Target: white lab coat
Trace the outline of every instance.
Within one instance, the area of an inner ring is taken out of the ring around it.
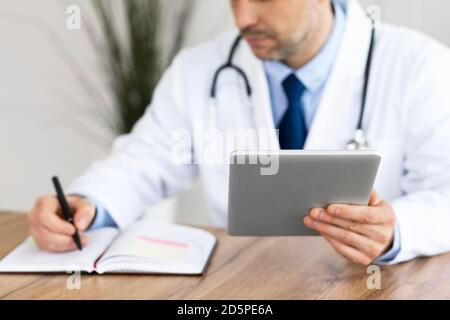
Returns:
[[[364,125],[371,148],[379,150],[384,157],[374,186],[380,196],[392,203],[400,228],[401,251],[392,263],[400,262],[420,256],[436,255],[450,250],[450,54],[447,48],[417,32],[380,23],[377,27],[376,44],[370,81]],[[211,104],[209,94],[213,73],[226,59],[237,32],[230,32],[215,40],[184,51],[176,58],[158,86],[151,106],[137,124],[132,133],[118,138],[109,157],[96,162],[70,186],[69,192],[83,194],[96,200],[106,208],[120,227],[125,228],[142,215],[145,209],[158,201],[190,186],[198,175],[202,176],[209,205],[211,225],[226,226],[228,191],[227,165],[177,165],[172,160],[173,131],[181,129],[192,131],[194,127],[209,128]],[[347,0],[346,9],[348,18],[345,32],[338,55],[307,138],[305,149],[342,149],[353,136],[359,114],[364,71],[370,39],[370,23],[359,4],[354,0]],[[274,130],[268,86],[262,62],[253,55],[248,44],[242,41],[233,61],[245,70],[253,89],[251,109],[241,79],[233,70],[223,73],[218,84],[217,128],[250,128]],[[279,149],[275,131],[270,140]]]

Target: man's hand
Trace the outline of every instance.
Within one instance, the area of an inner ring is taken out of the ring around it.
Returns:
[[[40,249],[52,252],[64,252],[78,249],[77,248],[72,236],[76,231],[73,225],[64,220],[62,212],[58,201],[55,196],[45,196],[37,199],[33,208],[28,214],[29,228],[29,233],[34,239]],[[75,225],[79,232],[83,232],[91,223],[95,215],[95,206],[90,203],[87,199],[76,196],[68,196],[67,201],[73,212]],[[80,234],[81,241],[83,246],[87,245],[88,238]]]
[[[386,252],[392,245],[395,227],[396,217],[392,208],[388,203],[379,199],[375,191],[373,191],[370,198],[369,206],[357,206],[338,204],[329,205],[326,209],[318,208],[312,209],[304,219],[305,225],[321,234],[339,254],[353,262],[367,266],[374,260]]]

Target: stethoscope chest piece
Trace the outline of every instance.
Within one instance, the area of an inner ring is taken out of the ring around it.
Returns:
[[[366,138],[363,130],[361,129],[357,129],[359,130],[356,130],[354,139],[351,140],[347,145],[346,149],[350,151],[364,150],[368,150],[369,149],[369,145]]]

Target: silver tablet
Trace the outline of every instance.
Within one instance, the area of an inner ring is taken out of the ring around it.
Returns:
[[[275,236],[318,235],[304,225],[303,218],[312,207],[325,207],[333,203],[341,203],[367,206],[381,159],[380,155],[375,151],[285,151],[263,152],[237,151],[231,154],[229,185],[228,234],[239,236]]]

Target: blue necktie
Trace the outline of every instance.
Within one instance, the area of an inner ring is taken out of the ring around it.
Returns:
[[[284,89],[288,100],[288,108],[278,126],[280,147],[282,150],[303,149],[307,135],[306,123],[302,109],[301,99],[306,87],[301,82],[294,74],[290,74],[282,83]]]

